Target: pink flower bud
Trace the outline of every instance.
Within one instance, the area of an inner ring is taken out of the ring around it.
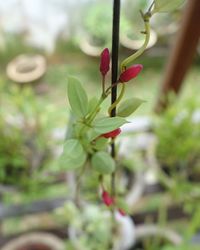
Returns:
[[[121,133],[121,129],[119,128],[116,129],[107,133],[101,135],[102,137],[107,138],[114,138],[120,134]]]
[[[109,50],[110,49],[106,48],[102,51],[101,55],[100,66],[100,71],[104,77],[106,75],[110,68],[110,55]]]
[[[118,211],[122,216],[126,216],[126,215],[125,211],[120,208],[119,207]]]
[[[114,199],[110,196],[108,192],[104,190],[102,194],[102,199],[104,203],[106,206],[110,206],[114,204]]]
[[[143,68],[144,67],[140,64],[136,64],[138,65],[134,65],[130,67],[123,72],[121,74],[119,78],[119,81],[123,83],[126,82],[127,82],[136,77],[140,72]]]

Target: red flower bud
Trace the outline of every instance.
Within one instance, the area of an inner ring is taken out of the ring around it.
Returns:
[[[121,133],[121,129],[119,128],[116,129],[107,133],[101,135],[102,137],[107,138],[114,138],[120,134]]]
[[[119,208],[118,211],[122,216],[125,216],[126,214],[124,210],[123,212],[123,210]]]
[[[136,64],[138,65],[134,65],[130,67],[123,72],[121,74],[119,78],[119,81],[123,83],[126,82],[127,82],[136,77],[140,72],[143,68],[144,67],[140,64]]]
[[[106,48],[102,51],[101,55],[100,66],[100,71],[104,77],[106,75],[110,68],[110,54],[108,48]]]
[[[110,196],[108,192],[104,190],[102,194],[102,199],[104,203],[106,206],[110,206],[114,204],[114,199]]]

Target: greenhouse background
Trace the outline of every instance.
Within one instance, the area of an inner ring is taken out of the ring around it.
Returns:
[[[199,0],[168,0],[167,11],[159,11],[150,17],[150,39],[141,56],[132,61],[124,67],[120,67],[127,58],[141,50],[146,38],[145,15],[159,7],[165,7],[166,2],[162,0],[47,0],[9,0],[0,2],[0,249],[5,250],[170,250],[200,250],[200,102],[199,98],[200,76],[200,47],[199,40],[200,4]],[[83,168],[79,168],[80,158],[80,148],[76,147],[74,157],[72,145],[65,153],[65,148],[68,140],[80,140],[86,135],[92,139],[89,144],[83,140],[83,148],[88,153]],[[119,125],[109,130],[104,128],[106,120],[98,128],[100,132],[94,135],[88,130],[104,117],[111,119],[118,118]],[[69,86],[71,79],[85,92],[77,94],[77,106],[81,103],[78,112],[72,98],[72,91]],[[121,2],[119,34],[116,34],[117,24],[113,18],[113,12]],[[116,165],[115,179],[116,191],[112,185],[113,172],[108,171],[114,160]],[[107,154],[94,165],[93,156],[99,152]],[[135,70],[131,80],[123,81],[129,69]],[[84,132],[78,136],[78,123],[84,125],[84,121],[88,129],[79,130]],[[122,94],[125,100],[122,106],[115,100]],[[80,120],[79,111],[84,112],[88,104],[88,113]],[[118,94],[113,102],[113,89],[116,87]],[[112,82],[113,76],[117,69],[118,74],[116,82]],[[105,98],[98,107],[98,97]],[[66,164],[74,161],[74,168]],[[112,131],[119,133],[113,137]],[[113,155],[113,144],[116,151]],[[105,66],[106,72],[101,71]],[[119,35],[119,42],[115,39]]]

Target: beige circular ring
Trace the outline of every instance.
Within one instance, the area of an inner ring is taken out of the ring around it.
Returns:
[[[3,250],[16,250],[20,248],[25,246],[27,244],[34,244],[38,243],[43,244],[52,249],[57,250],[66,250],[65,245],[63,241],[57,237],[51,234],[42,232],[40,233],[33,233],[25,234],[12,240],[5,245],[0,249]]]
[[[33,55],[23,54],[18,56],[14,59],[7,65],[6,72],[8,77],[12,80],[19,83],[27,83],[35,81],[42,77],[46,71],[46,61],[43,55]]]

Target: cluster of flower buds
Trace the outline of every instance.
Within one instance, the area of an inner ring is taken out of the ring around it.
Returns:
[[[115,204],[115,199],[111,196],[110,195],[107,191],[103,190],[102,195],[102,200],[104,204],[108,207],[114,206]],[[118,208],[118,212],[123,216],[127,215],[126,214],[125,211],[121,208]]]
[[[127,82],[136,77],[140,73],[143,68],[143,65],[139,64],[136,64],[124,70],[121,74],[119,78],[119,82],[123,83]],[[100,64],[100,71],[103,77],[107,74],[110,69],[110,53],[108,48],[106,48],[102,51],[101,55]]]
[[[120,75],[118,80],[117,83],[113,83],[113,84],[124,83],[128,82],[138,76],[138,75],[141,71],[143,68],[144,67],[140,64],[137,64],[123,70]],[[110,53],[108,48],[106,48],[101,52],[100,68],[99,68],[102,75],[103,83],[104,87],[105,81],[105,77],[108,72],[109,72],[110,68]],[[104,204],[108,207],[116,206],[115,198],[111,196],[108,192],[103,189],[102,196],[102,200]],[[100,136],[109,139],[107,138],[112,138],[112,139],[116,137],[121,133],[121,129],[119,128],[118,128],[114,130],[103,134]],[[118,208],[118,212],[122,215],[124,216],[126,215],[125,211],[121,208]]]

